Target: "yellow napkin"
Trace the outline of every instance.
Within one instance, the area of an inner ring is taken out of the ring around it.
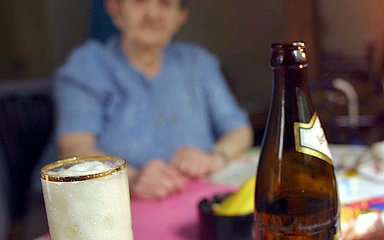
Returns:
[[[223,216],[239,216],[251,214],[254,212],[254,196],[255,192],[256,176],[250,178],[235,192],[225,198],[222,202],[218,203],[212,205],[213,211],[216,215]]]

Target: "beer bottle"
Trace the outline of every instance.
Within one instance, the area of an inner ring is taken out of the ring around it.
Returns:
[[[278,240],[288,240],[339,239],[340,232],[339,227],[339,217],[340,211],[337,187],[331,156],[326,139],[317,114],[314,110],[309,90],[307,84],[307,58],[304,42],[294,42],[290,43],[276,43],[271,46],[272,53],[271,62],[274,78],[273,91],[268,120],[263,139],[257,174],[255,197],[255,239]]]

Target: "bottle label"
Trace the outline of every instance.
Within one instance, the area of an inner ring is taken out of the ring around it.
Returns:
[[[314,113],[309,123],[305,123],[297,122],[294,123],[295,139],[295,145],[296,151],[316,157],[321,159],[327,162],[333,166],[332,160],[332,156],[328,146],[328,143],[319,119],[316,113]]]

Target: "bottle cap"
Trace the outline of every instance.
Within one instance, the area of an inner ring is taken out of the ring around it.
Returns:
[[[293,42],[273,43],[271,46],[272,53],[271,62],[271,66],[274,67],[278,67],[297,66],[302,65],[306,66],[308,64],[307,57],[305,50],[306,46],[304,42],[302,41],[295,41]]]

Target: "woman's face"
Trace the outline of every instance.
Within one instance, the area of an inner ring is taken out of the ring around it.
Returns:
[[[185,23],[188,14],[181,6],[181,0],[118,0],[116,3],[116,12],[111,14],[117,28],[122,32],[124,40],[147,47],[165,47],[173,37],[181,26]]]

